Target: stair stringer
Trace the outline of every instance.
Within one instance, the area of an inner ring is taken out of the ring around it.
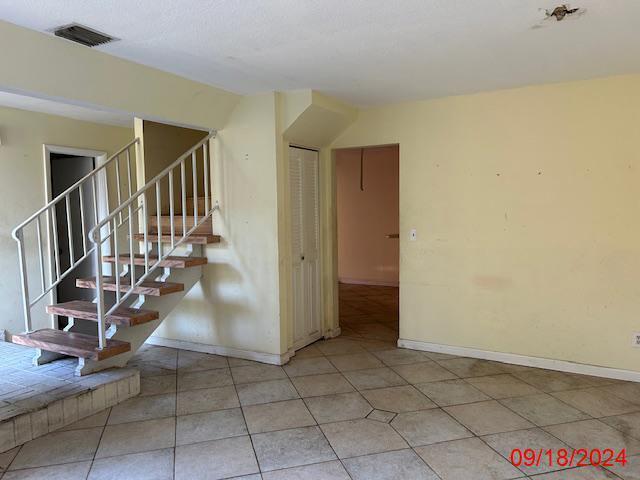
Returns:
[[[131,327],[112,325],[107,332],[107,337],[128,342],[132,345],[130,351],[101,361],[97,361],[80,358],[76,370],[76,375],[83,375],[114,367],[124,367],[167,316],[168,316],[201,278],[203,274],[203,266],[196,266],[183,269],[164,268],[156,279],[162,281],[184,283],[184,291],[157,297],[142,295],[137,296],[138,300],[132,303],[131,307],[153,310],[159,312],[159,318],[154,321]],[[192,249],[188,247],[187,255],[200,248]]]

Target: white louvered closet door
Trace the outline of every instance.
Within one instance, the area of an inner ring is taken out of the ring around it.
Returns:
[[[299,349],[322,337],[321,324],[320,266],[319,203],[318,166],[318,152],[294,147],[290,147],[290,186],[291,196],[293,259],[292,273],[293,277],[294,331],[294,349]]]

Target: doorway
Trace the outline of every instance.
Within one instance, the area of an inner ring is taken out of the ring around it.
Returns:
[[[400,261],[399,232],[399,145],[369,147],[335,150],[336,172],[336,189],[339,297],[339,318],[341,330],[344,335],[391,342],[397,341],[399,332],[399,265]]]
[[[80,210],[80,194],[76,189],[69,194],[69,202],[61,201],[55,205],[55,218],[51,218],[52,225],[48,227],[50,258],[55,258],[53,251],[57,243],[59,271],[64,272],[74,263],[84,256],[84,243],[90,248],[89,240],[83,237],[83,232],[89,232],[95,225],[96,213],[100,219],[105,214],[106,202],[101,202],[106,190],[106,178],[99,178],[97,185],[98,212],[95,211],[92,190],[84,187],[82,194],[82,202],[84,210],[84,225]],[[47,202],[59,196],[106,160],[106,152],[45,145],[44,155],[45,171],[45,193]],[[75,279],[95,276],[95,267],[93,255],[77,263],[73,275],[67,275],[51,292],[51,303],[62,303],[74,300],[93,301],[95,295],[92,290],[76,288]],[[63,316],[53,317],[58,329],[67,326],[69,319]],[[84,331],[86,326],[89,334],[92,327],[91,323],[75,322],[74,331]],[[52,262],[52,275],[55,275],[55,262]],[[57,231],[57,242],[53,240],[54,231]],[[52,228],[55,221],[56,230]]]
[[[319,169],[319,153],[315,150],[291,146],[289,150],[289,173],[291,210],[293,313],[293,349],[297,350],[321,338],[323,334],[322,329],[320,234]]]

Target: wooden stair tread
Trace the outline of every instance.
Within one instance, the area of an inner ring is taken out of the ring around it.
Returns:
[[[198,233],[189,235],[182,244],[210,244],[219,243],[221,239],[220,235],[206,234],[202,234]],[[158,235],[150,232],[147,236],[147,240],[150,242],[158,242]],[[160,239],[164,243],[171,243],[171,234],[163,234]],[[138,233],[133,235],[136,241],[144,241],[144,234]],[[180,240],[180,237],[176,231],[175,241]]]
[[[28,333],[11,335],[11,342],[17,344],[80,358],[84,358],[99,361],[131,350],[130,343],[108,338],[104,349],[100,350],[98,337],[84,334],[51,329],[43,329]]]
[[[207,257],[187,256],[169,256],[160,262],[160,267],[179,268],[186,268],[204,265],[207,264]],[[134,254],[134,264],[144,266],[145,260],[144,254]],[[123,254],[119,256],[119,263],[129,265],[131,261],[130,254]],[[157,262],[158,258],[156,255],[149,255],[149,264],[151,265]],[[110,263],[115,263],[115,256],[106,256],[103,261]]]
[[[48,306],[46,308],[47,313],[66,316],[86,320],[97,321],[97,304],[87,301],[76,300]],[[106,316],[105,322],[109,324],[114,324],[128,326],[133,326],[149,322],[159,318],[158,311],[131,308],[127,307],[120,307],[112,313]]]
[[[134,288],[134,293],[153,296],[161,296],[173,293],[184,291],[184,284],[180,283],[151,281],[144,281],[138,286]],[[96,288],[96,277],[80,278],[76,279],[76,286],[79,288]],[[103,289],[109,291],[116,291],[116,281],[115,277],[109,277],[105,276],[103,279]],[[120,290],[125,293],[130,287],[130,277],[120,277]]]

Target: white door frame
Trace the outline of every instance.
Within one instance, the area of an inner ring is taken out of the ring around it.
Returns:
[[[87,149],[49,144],[43,144],[44,183],[45,201],[46,205],[52,200],[51,169],[51,154],[57,154],[84,157],[93,157],[95,161],[94,169],[107,162],[107,152],[98,150]],[[98,215],[100,219],[105,218],[108,214],[108,195],[106,169],[103,169],[97,176],[96,191]],[[49,267],[49,275],[52,280],[54,277],[55,273],[52,231],[52,226],[50,220],[50,216],[47,216],[47,239]],[[49,293],[50,304],[57,304],[57,289],[53,287]],[[104,254],[110,254],[103,249]],[[52,314],[52,323],[54,317]]]
[[[319,291],[319,321],[320,325],[318,338],[316,340],[323,338],[327,330],[324,317],[325,306],[323,301],[324,297],[323,277],[323,259],[322,254],[324,247],[323,235],[321,234],[322,224],[319,224],[319,236],[318,253],[319,259],[318,263],[319,277],[318,287]],[[287,161],[289,161],[290,149],[295,148],[315,152],[317,155],[317,183],[318,205],[319,210],[318,215],[320,220],[322,214],[321,210],[322,200],[320,174],[321,170],[320,165],[320,149],[296,144],[289,143],[287,146]],[[309,344],[309,342],[305,343],[307,339],[297,342],[293,338],[294,342],[290,349],[294,351],[300,349]],[[293,294],[293,275],[291,274],[289,279],[290,283],[290,290]],[[287,184],[287,191],[289,191],[290,185],[290,180],[288,177]],[[291,261],[293,265],[293,252],[291,249],[290,254]],[[295,323],[295,318],[292,316],[291,320]],[[293,322],[290,328],[294,328]]]

